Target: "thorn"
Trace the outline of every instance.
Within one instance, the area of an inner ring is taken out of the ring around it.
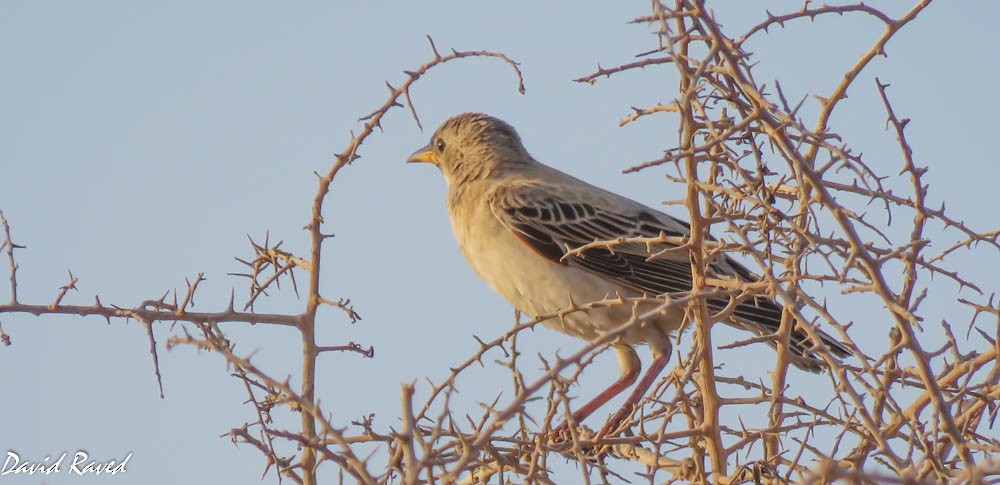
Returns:
[[[439,53],[431,36],[427,35],[426,37],[434,54],[436,59],[440,59],[441,57]]]

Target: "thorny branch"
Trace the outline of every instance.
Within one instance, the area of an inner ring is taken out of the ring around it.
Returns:
[[[316,360],[322,352],[348,352],[374,358],[374,347],[352,342],[321,346],[315,339],[316,312],[322,304],[341,310],[353,324],[361,319],[348,298],[324,298],[319,279],[323,242],[332,235],[322,232],[324,202],[339,171],[361,157],[360,149],[391,109],[405,105],[420,126],[410,93],[411,85],[439,64],[467,57],[492,57],[511,65],[524,92],[519,65],[502,54],[483,51],[440,52],[431,39],[432,59],[406,75],[380,107],[360,120],[362,126],[319,178],[308,224],[311,245],[302,257],[278,243],[250,241],[254,257],[243,261],[250,290],[242,311],[235,311],[232,296],[225,312],[191,312],[201,274],[178,300],[177,292],[127,308],[62,304],[78,280],[72,274],[51,305],[26,305],[17,300],[17,272],[10,226],[0,212],[12,299],[0,313],[69,314],[135,319],[147,326],[155,365],[154,322],[181,322],[166,346],[189,345],[221,355],[246,388],[254,417],[226,433],[236,442],[250,445],[266,456],[265,471],[298,483],[315,484],[320,466],[327,462],[360,483],[562,483],[565,460],[578,469],[571,481],[735,483],[829,482],[840,479],[861,483],[981,482],[1000,475],[995,421],[1000,409],[1000,311],[992,281],[974,281],[948,259],[962,250],[995,258],[1000,251],[1000,228],[975,229],[943,207],[932,207],[931,180],[905,137],[907,121],[891,103],[889,84],[875,80],[889,129],[901,150],[899,173],[876,171],[833,129],[831,117],[857,79],[897,33],[919,17],[931,0],[919,1],[897,18],[865,4],[815,5],[808,1],[786,13],[762,12],[762,20],[737,36],[728,35],[704,0],[653,1],[652,13],[632,21],[654,27],[658,44],[632,60],[577,78],[588,85],[628,72],[668,78],[678,86],[650,107],[633,106],[621,125],[660,115],[679,120],[678,136],[659,159],[637,164],[626,171],[660,170],[683,187],[693,235],[596,241],[568,251],[575,255],[594,248],[645,247],[652,259],[690,250],[694,279],[691,291],[666,298],[609,298],[596,302],[577,302],[563,311],[521,323],[494,339],[478,339],[476,351],[439,382],[428,381],[423,399],[416,384],[403,385],[398,429],[377,429],[372,416],[356,421],[334,421],[315,398]],[[619,431],[596,437],[587,426],[570,427],[568,438],[554,435],[555,423],[571,418],[570,385],[621,334],[667,308],[685,308],[692,339]],[[833,14],[841,19],[876,19],[884,29],[828,95],[815,97],[819,113],[810,128],[799,116],[804,100],[792,105],[776,81],[772,95],[755,79],[749,46],[772,27]],[[632,306],[633,318],[565,357],[541,354],[536,362],[519,353],[516,341],[523,331],[574,312],[615,305]],[[302,335],[301,385],[273,376],[236,351],[221,328],[229,322],[272,324],[297,329]],[[729,316],[738,303],[759,295],[777,299],[786,309],[779,332],[726,343],[715,343],[712,324]],[[513,393],[487,397],[479,415],[454,407],[460,380],[493,362],[510,372]],[[288,278],[298,295],[295,273],[305,271],[309,280],[303,311],[290,315],[256,313],[253,305]],[[767,342],[778,347],[769,375],[748,375],[714,355]],[[793,376],[789,340],[793,327],[808,334],[824,367],[817,376]],[[762,278],[753,284],[706,278],[706,266],[723,253],[740,255]],[[957,293],[945,319],[939,321],[920,304],[942,286]],[[841,362],[817,337],[819,327],[837,335],[854,356]],[[856,326],[850,319],[851,306],[876,300],[882,305]],[[285,430],[274,425],[273,413],[300,414],[300,430]],[[727,308],[713,314],[704,303],[709,298],[729,301]],[[812,390],[794,386],[807,378]]]
[[[352,454],[348,443],[335,438],[342,435],[323,415],[314,399],[317,356],[324,352],[344,351],[374,358],[374,346],[365,347],[353,342],[342,345],[318,345],[315,338],[316,312],[321,304],[341,309],[353,324],[362,319],[348,298],[327,299],[321,295],[319,282],[323,241],[333,235],[321,233],[324,203],[333,181],[341,169],[360,158],[359,149],[390,110],[402,106],[399,99],[405,99],[416,122],[420,123],[412,103],[409,88],[421,77],[436,66],[459,59],[474,57],[496,58],[508,64],[515,71],[518,92],[524,92],[522,75],[516,63],[505,55],[487,51],[456,51],[441,55],[432,39],[427,37],[434,57],[416,69],[405,71],[406,77],[398,89],[386,83],[390,91],[387,101],[375,111],[359,120],[364,123],[358,135],[353,133],[346,149],[337,154],[328,171],[317,178],[319,182],[309,222],[306,226],[311,242],[307,259],[281,248],[282,242],[271,245],[269,235],[265,236],[263,245],[249,239],[255,256],[251,261],[236,258],[250,269],[248,273],[233,273],[248,279],[250,292],[242,311],[235,311],[232,296],[225,311],[217,312],[190,312],[202,275],[188,285],[187,291],[179,302],[175,291],[172,303],[167,300],[169,293],[131,308],[104,305],[97,296],[92,306],[63,304],[67,291],[76,289],[77,278],[70,273],[70,282],[61,287],[53,303],[46,306],[20,303],[17,297],[17,266],[13,250],[25,248],[13,242],[9,224],[1,212],[0,219],[5,238],[0,250],[5,250],[8,256],[11,302],[0,306],[0,313],[25,313],[37,315],[66,314],[103,317],[110,322],[114,318],[134,319],[142,322],[148,334],[157,382],[160,378],[153,324],[166,321],[194,325],[205,337],[200,339],[192,337],[187,326],[180,326],[181,338],[176,335],[168,339],[168,347],[184,344],[219,353],[246,383],[252,376],[266,393],[259,400],[247,383],[250,399],[257,411],[256,425],[261,429],[262,438],[253,438],[248,431],[250,422],[227,433],[235,441],[252,445],[268,457],[268,464],[277,466],[279,482],[284,475],[297,483],[316,484],[318,464],[323,461],[334,462],[360,482],[369,483],[375,481],[366,468],[366,463]],[[295,390],[252,365],[249,358],[237,356],[218,325],[227,322],[276,325],[296,328],[302,335],[303,364],[301,389]],[[257,313],[253,305],[272,288],[279,290],[282,279],[288,277],[297,296],[296,271],[306,271],[309,283],[305,307],[301,313],[285,314]],[[292,433],[268,427],[263,412],[282,402],[301,414],[301,432]],[[297,460],[279,457],[274,442],[277,437],[303,448]],[[327,448],[327,441],[332,439],[345,447],[335,452]],[[0,329],[0,339],[9,346],[10,337]]]

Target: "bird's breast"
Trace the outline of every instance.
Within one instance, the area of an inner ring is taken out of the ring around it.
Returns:
[[[537,254],[500,223],[485,203],[480,207],[464,207],[469,212],[450,210],[453,231],[463,254],[474,271],[500,295],[520,311],[532,317],[556,313],[577,304],[584,304],[615,296],[616,291],[627,295],[628,290],[621,289],[603,279],[579,269],[551,261]],[[616,308],[574,313],[547,321],[546,325],[573,336],[589,340],[596,338],[601,330],[608,330],[624,322],[631,315],[631,308]]]

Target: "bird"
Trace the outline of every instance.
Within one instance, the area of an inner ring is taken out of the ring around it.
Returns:
[[[516,130],[503,120],[481,113],[461,113],[446,120],[434,131],[428,144],[412,153],[406,162],[434,164],[447,182],[446,206],[457,245],[474,272],[521,313],[535,318],[558,313],[579,304],[615,298],[668,297],[692,291],[691,259],[688,250],[667,251],[673,244],[661,241],[653,245],[625,241],[613,246],[591,245],[600,241],[617,241],[621,238],[684,238],[690,236],[690,225],[683,220],[591,184],[537,161],[529,154]],[[671,337],[683,325],[684,309],[668,309],[626,330],[612,344],[619,366],[620,378],[571,414],[577,424],[636,382],[642,367],[635,346],[647,344],[653,357],[650,366],[620,409],[603,426],[601,432],[618,429],[666,365],[672,351]],[[634,310],[631,305],[614,305],[569,313],[545,320],[542,325],[590,342],[630,321]],[[761,336],[775,334],[781,322],[783,306],[767,296],[755,296],[734,307],[725,323]],[[796,366],[816,373],[822,366],[812,340],[798,327],[791,332],[789,348]],[[727,254],[711,259],[705,271],[709,277],[751,283],[760,278]],[[849,350],[833,337],[817,329],[821,342],[835,357],[847,357]],[[728,306],[729,298],[707,299],[706,306],[716,314]],[[639,310],[658,308],[649,302]],[[568,420],[557,429],[570,425]]]

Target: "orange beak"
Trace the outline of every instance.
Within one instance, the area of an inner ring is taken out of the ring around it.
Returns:
[[[428,144],[411,154],[406,161],[408,163],[429,163],[436,164],[436,158],[429,144]]]

